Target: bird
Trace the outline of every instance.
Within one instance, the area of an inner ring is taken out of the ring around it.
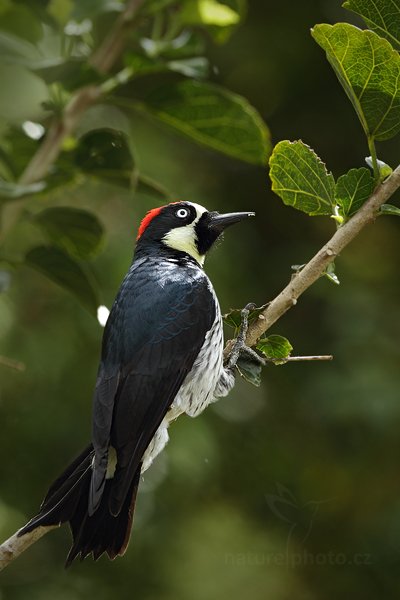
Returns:
[[[182,413],[196,418],[211,402],[228,394],[235,384],[235,364],[238,353],[226,364],[223,357],[223,330],[220,306],[211,282],[203,269],[205,257],[227,227],[253,216],[253,212],[218,213],[193,202],[179,200],[148,211],[139,226],[133,260],[113,304],[104,330],[100,360],[93,398],[91,442],[51,485],[36,515],[17,534],[22,536],[41,526],[54,526],[69,522],[73,540],[66,562],[67,567],[78,557],[82,560],[91,553],[95,561],[105,552],[111,560],[125,553],[130,538],[137,492],[141,477],[169,441],[168,426]]]

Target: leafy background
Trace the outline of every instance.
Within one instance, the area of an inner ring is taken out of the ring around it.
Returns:
[[[297,354],[333,353],[334,362],[267,366],[260,389],[239,381],[234,392],[195,420],[183,417],[171,427],[171,443],[142,481],[133,536],[126,556],[112,563],[104,558],[94,565],[89,559],[65,572],[62,567],[70,537],[66,527],[48,535],[1,574],[0,599],[98,599],[138,597],[143,599],[208,598],[297,599],[398,597],[400,547],[399,410],[398,220],[384,217],[364,232],[340,257],[335,268],[342,285],[334,286],[325,277],[316,283],[270,333],[287,335]],[[103,331],[92,314],[98,301],[109,307],[131,259],[136,227],[146,210],[165,201],[165,188],[173,197],[188,199],[222,211],[255,210],[258,218],[227,233],[224,243],[211,254],[206,267],[225,310],[253,301],[260,305],[273,298],[290,277],[291,265],[305,263],[335,229],[332,219],[314,219],[283,205],[271,190],[259,142],[246,146],[252,158],[247,163],[197,145],[164,125],[174,117],[165,108],[174,98],[168,74],[160,73],[132,81],[110,101],[90,110],[75,138],[69,139],[45,190],[27,202],[24,215],[6,239],[7,255],[15,258],[15,268],[2,270],[0,304],[1,354],[24,363],[24,372],[1,365],[1,450],[0,535],[4,539],[33,515],[49,482],[86,443],[90,434],[91,397]],[[247,16],[239,28],[210,25],[205,52],[212,66],[210,80],[248,99],[268,124],[274,141],[303,139],[323,158],[336,178],[352,168],[362,168],[369,150],[355,113],[309,29],[317,23],[361,22],[336,1],[314,0],[304,3],[263,1],[249,3]],[[2,178],[8,182],[19,175],[38,142],[21,133],[21,119],[43,120],[42,100],[55,112],[65,93],[94,76],[78,66],[92,40],[85,31],[75,43],[69,64],[39,63],[40,78],[26,70],[27,61],[40,61],[31,48],[40,41],[46,2],[5,2],[0,3],[0,29],[24,39],[18,66],[9,36],[2,36],[1,93]],[[106,32],[115,3],[77,2],[76,22],[95,19],[94,43]],[[50,258],[67,280],[80,281],[79,301],[31,267],[45,268],[49,243],[54,247]],[[96,216],[83,242],[77,215],[69,220],[51,212],[55,205],[89,211]],[[400,142],[396,138],[377,146],[379,158],[395,166]],[[47,7],[62,23],[64,2],[51,2]],[[132,53],[125,65],[142,69],[151,67]],[[4,183],[3,198],[28,192]],[[187,87],[199,85],[177,75],[173,85]],[[51,36],[45,41],[54,57],[59,50]],[[198,59],[183,69],[205,67]],[[13,53],[13,65],[7,63],[7,49]],[[139,185],[132,189],[133,167]],[[100,222],[106,236],[95,235]],[[227,128],[228,146],[235,139]],[[28,252],[28,264],[18,264]],[[197,19],[190,10],[185,19]]]

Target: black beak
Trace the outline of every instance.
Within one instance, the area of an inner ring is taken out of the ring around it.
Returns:
[[[221,233],[229,226],[239,222],[249,217],[255,216],[255,212],[239,212],[235,213],[227,213],[225,214],[211,213],[211,218],[209,222],[209,228],[219,234]]]

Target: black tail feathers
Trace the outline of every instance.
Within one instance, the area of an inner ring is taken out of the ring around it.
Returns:
[[[102,553],[106,552],[111,560],[124,553],[129,542],[138,485],[140,478],[141,464],[138,468],[132,480],[121,511],[117,516],[113,516],[109,509],[110,494],[113,482],[112,478],[106,481],[100,505],[91,517],[88,513],[88,501],[90,485],[92,474],[93,447],[90,445],[75,459],[51,486],[41,505],[39,514],[29,521],[18,533],[19,537],[40,526],[59,525],[68,521],[73,535],[73,543],[66,561],[67,568],[77,556],[82,560],[91,553],[96,561]]]

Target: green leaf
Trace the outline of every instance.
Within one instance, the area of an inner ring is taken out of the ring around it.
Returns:
[[[264,164],[270,153],[270,139],[268,129],[259,114],[245,99],[222,88],[214,85],[192,81],[182,81],[178,83],[163,86],[154,91],[146,98],[145,108],[163,122],[169,125],[198,142],[232,157],[254,164]]]
[[[0,180],[0,201],[6,201],[11,200],[18,199],[26,195],[37,193],[42,191],[46,186],[46,182],[39,182],[31,184],[20,184],[8,181]]]
[[[181,60],[169,61],[167,64],[168,69],[175,72],[179,73],[187,77],[191,77],[197,79],[203,79],[208,76],[209,70],[209,64],[208,60],[204,57],[195,57]]]
[[[231,309],[228,313],[224,314],[222,318],[225,324],[234,329],[238,331],[241,325],[242,319],[241,312],[242,314],[242,309]],[[250,324],[258,319],[261,312],[265,309],[267,305],[263,305],[263,306],[255,308],[249,311],[248,318],[248,323]]]
[[[137,76],[160,72],[167,70],[167,66],[158,59],[159,52],[158,51],[157,42],[156,42],[149,38],[142,38],[141,44],[147,55],[143,55],[137,52],[129,52],[124,55],[124,64],[132,69],[132,72]]]
[[[381,36],[389,40],[391,43],[400,48],[400,4],[399,0],[349,0],[343,3],[343,7],[360,15],[365,21],[368,27]]]
[[[88,309],[91,314],[96,315],[97,308],[99,304],[97,293],[91,280],[88,275],[77,262],[59,248],[52,246],[38,246],[27,253],[25,260],[26,264],[42,273],[51,280],[76,296],[79,301]]]
[[[127,137],[123,132],[110,129],[101,129],[91,131],[80,138],[78,147],[75,153],[75,160],[76,166],[86,173],[109,181],[115,184],[127,187],[131,186],[134,163]]]
[[[124,3],[120,0],[74,0],[74,7],[72,11],[71,16],[78,21],[88,19],[92,20],[103,13],[114,12],[122,12],[124,9]]]
[[[5,2],[2,0],[1,12],[0,16],[1,30],[9,33],[20,39],[22,38],[34,44],[39,41],[43,34],[43,28],[41,23],[34,11],[29,6],[25,6],[30,3]],[[4,58],[2,54],[0,58]]]
[[[340,208],[340,212],[343,216],[348,217],[352,216],[364,203],[371,195],[374,189],[375,185],[374,179],[370,171],[363,167],[358,169],[354,168],[347,173],[343,175],[337,180],[335,193],[336,197],[336,201]]]
[[[392,137],[400,131],[400,56],[392,47],[388,41],[383,39],[373,32],[359,29],[349,24],[341,23],[332,26],[325,24],[316,25],[312,32],[313,37],[322,48],[326,51],[327,57],[344,89],[355,109],[366,134],[370,138],[383,141]]]
[[[172,202],[173,196],[163,185],[141,172],[138,176],[137,184],[135,192],[135,198],[138,194],[141,197],[153,199],[154,201],[161,202]]]
[[[59,67],[63,65],[67,59],[62,53],[62,48],[61,35],[53,29],[49,27],[43,28],[42,24],[38,23],[41,39],[36,43],[32,43],[26,39],[26,35],[22,38],[11,31],[0,30],[0,52],[1,62],[5,64],[22,66],[32,70],[39,70]],[[86,58],[83,49],[78,47],[74,52],[73,57],[76,61],[77,57]],[[27,34],[24,30],[22,34]]]
[[[115,106],[108,104],[97,104],[91,107],[85,112],[76,129],[76,136],[80,138],[92,131],[105,131],[109,132],[115,130],[120,133],[124,133],[128,136],[130,133],[131,124],[129,119],[126,114]],[[105,128],[105,123],[107,127]]]
[[[148,1],[144,3],[143,10],[144,14],[153,14],[160,11],[169,6],[176,3],[176,0],[146,0]]]
[[[47,7],[47,13],[52,16],[52,17],[60,28],[64,28],[70,17],[74,5],[73,0],[49,0]]]
[[[232,309],[230,312],[223,315],[223,322],[230,327],[231,327],[236,330],[239,329],[241,322],[241,313],[240,309]]]
[[[183,26],[201,27],[206,28],[208,33],[212,36],[215,42],[220,43],[226,42],[239,24],[243,17],[246,11],[246,0],[225,0],[222,2],[215,0],[184,0],[182,9],[177,16]]]
[[[400,216],[400,208],[397,207],[389,204],[382,204],[380,208],[380,213],[385,215]]]
[[[256,347],[260,351],[268,358],[272,360],[277,364],[282,364],[286,361],[283,360],[288,358],[293,349],[293,347],[289,341],[284,337],[277,335],[271,335],[266,338],[261,338],[258,342]]]
[[[43,115],[42,103],[48,99],[48,90],[44,82],[38,77],[26,69],[18,65],[10,65],[0,64],[0,79],[4,84],[1,91],[0,98],[0,117],[4,118],[9,124],[19,124],[26,120],[40,120]]]
[[[10,32],[4,31],[0,31],[0,49],[2,62],[7,63],[27,65],[31,63],[32,59],[39,58],[37,50],[34,44],[26,40],[21,38]]]
[[[379,171],[380,180],[382,181],[388,177],[393,171],[392,167],[391,167],[383,161],[382,161],[378,159],[376,160]],[[372,158],[373,157],[369,156],[365,158],[365,163],[369,166],[372,171],[373,171],[374,167],[374,163]]]
[[[335,271],[335,264],[336,263],[333,262],[329,263],[324,273],[322,274],[326,276],[328,280],[336,285],[340,285],[340,281]]]
[[[136,73],[141,73],[160,70],[166,65],[159,61],[154,63],[154,60],[161,56],[164,60],[176,60],[189,59],[195,57],[203,57],[206,53],[207,46],[205,40],[205,36],[198,31],[191,31],[187,29],[183,29],[176,37],[156,39],[145,37],[140,38],[140,45],[147,57],[141,55],[136,52],[129,52],[124,59],[125,63],[132,67]]]
[[[183,22],[195,25],[199,24],[208,25],[213,25],[223,27],[234,25],[240,21],[240,15],[230,7],[215,0],[190,0],[184,4],[184,6],[180,16]]]
[[[272,190],[282,199],[284,203],[312,215],[331,215],[335,202],[335,182],[332,174],[328,172],[324,164],[311,148],[301,141],[282,141],[275,146],[269,162],[270,166],[270,177],[272,181]]]
[[[81,259],[89,259],[93,257],[100,251],[104,237],[104,230],[101,224],[95,215],[85,210],[68,207],[52,207],[42,211],[35,217],[35,221],[45,232],[51,242],[55,245],[65,250],[71,255]]]
[[[147,56],[131,52],[125,56],[124,63],[131,69],[135,76],[141,76],[152,73],[160,73],[170,71],[179,73],[187,77],[191,77],[197,79],[203,79],[209,75],[209,62],[207,58],[196,54],[196,47],[190,43],[195,55],[186,55],[189,48],[189,42],[179,46],[179,37],[172,41],[154,40],[147,38],[142,38],[141,44]],[[190,39],[185,36],[185,39]]]
[[[262,368],[261,365],[245,355],[240,355],[238,360],[236,366],[241,376],[248,382],[257,387],[259,387],[261,383],[261,372]]]

